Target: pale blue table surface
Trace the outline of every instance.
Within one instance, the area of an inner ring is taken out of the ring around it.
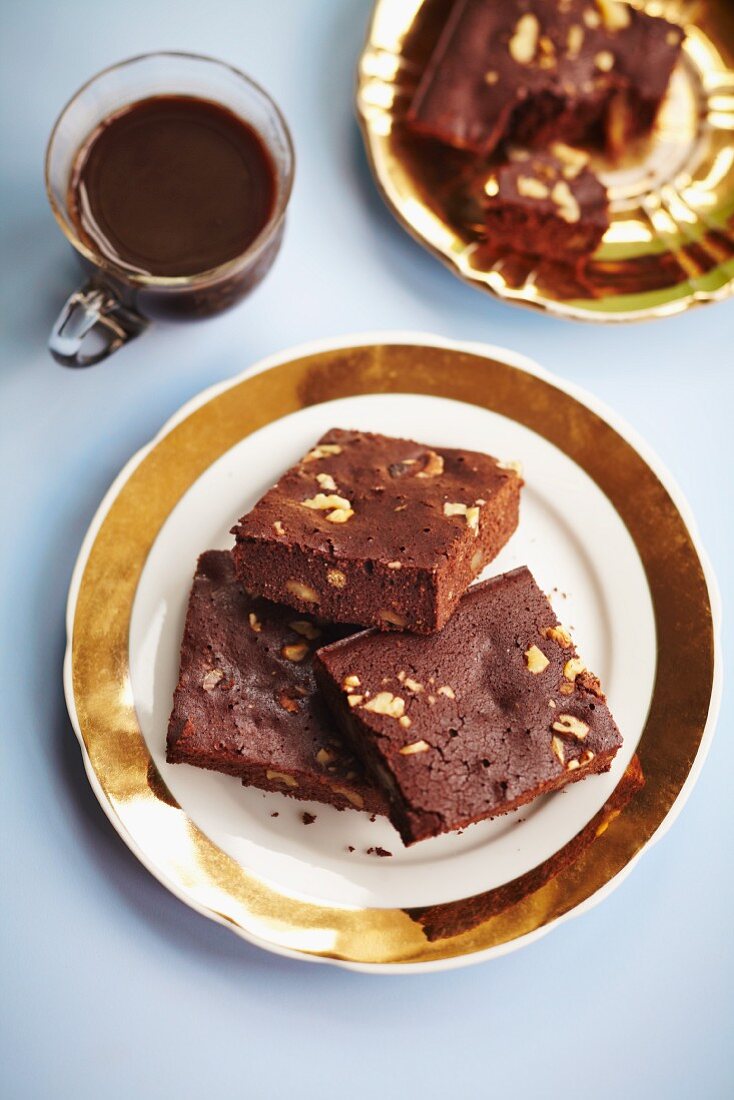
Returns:
[[[251,947],[173,899],[137,862],[110,827],[87,784],[64,704],[61,684],[66,588],[83,533],[109,483],[131,454],[190,396],[270,353],[305,340],[366,330],[408,328],[511,346],[601,397],[646,437],[672,471],[692,504],[728,605],[733,593],[732,415],[734,411],[734,302],[645,326],[609,328],[570,325],[494,302],[463,286],[397,228],[370,181],[352,112],[352,77],[369,10],[368,0],[130,0],[117,4],[5,0],[0,9],[1,170],[0,583],[2,930],[0,1093],[9,1098],[300,1097],[679,1097],[734,1096],[734,706],[726,697],[717,736],[698,786],[673,829],[606,903],[518,954],[478,967],[435,975],[381,978],[280,959]],[[48,328],[78,272],[47,208],[41,179],[44,143],[59,107],[85,78],[116,59],[155,48],[189,49],[220,56],[261,80],[281,103],[294,133],[300,163],[285,245],[273,273],[249,301],[226,317],[192,328],[157,327],[106,365],[75,374],[56,367],[45,351]]]

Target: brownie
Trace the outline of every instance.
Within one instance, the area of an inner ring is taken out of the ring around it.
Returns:
[[[520,155],[510,163],[500,166],[486,184],[485,224],[487,241],[493,250],[538,255],[575,257],[592,254],[599,245],[609,224],[607,192],[598,179],[587,167],[585,154],[556,142],[550,152]]]
[[[167,758],[170,763],[186,763],[240,777],[245,784],[339,807],[354,807],[377,813],[386,812],[385,799],[366,778],[362,768],[346,748],[316,688],[311,659],[316,645],[343,636],[344,632],[316,625],[310,617],[299,618],[291,609],[249,596],[236,579],[231,552],[209,551],[200,556],[190,596],[181,650],[181,666],[168,728]]]
[[[419,443],[363,432],[334,429],[325,434],[311,451],[284,476],[235,527],[234,558],[238,575],[248,591],[317,615],[324,620],[428,633],[442,628],[470,582],[501,549],[517,526],[521,478],[512,464],[504,466],[493,457],[464,450],[433,448]]]
[[[366,631],[320,649],[315,660],[316,677],[331,708],[365,766],[390,799],[390,817],[406,845],[510,811],[539,796],[609,767],[622,741],[596,677],[586,670],[567,632],[559,624],[548,601],[526,566],[471,587],[442,631],[429,637]]]
[[[616,155],[630,139],[650,131],[680,52],[684,33],[680,27],[613,0],[456,0],[443,32],[423,74],[407,113],[407,123],[414,129],[450,145],[488,157],[502,140],[548,145],[553,140],[600,143]]]
[[[605,831],[646,784],[639,758],[634,756],[615,789],[599,812],[562,848],[538,866],[506,884],[481,894],[451,902],[407,910],[408,915],[422,926],[427,939],[432,942],[466,932],[528,898],[573,866]]]

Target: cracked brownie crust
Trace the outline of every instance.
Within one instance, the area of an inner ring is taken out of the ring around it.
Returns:
[[[311,613],[327,621],[429,633],[441,629],[471,581],[497,555],[517,526],[521,478],[516,470],[483,453],[431,447],[415,442],[368,433],[335,429],[328,432],[236,525],[234,556],[237,573],[248,591]]]
[[[343,808],[353,807],[376,813],[386,812],[386,800],[365,777],[362,767],[346,748],[316,688],[311,660],[316,646],[343,636],[344,630],[324,627],[290,609],[247,595],[237,580],[229,551],[209,551],[201,555],[190,596],[181,650],[181,666],[168,728],[167,758],[170,763],[186,763],[240,777],[245,784]]]
[[[622,740],[596,678],[587,669],[528,569],[524,567],[471,587],[442,631],[430,637],[364,632],[320,649],[315,661],[316,677],[330,706],[365,766],[390,799],[390,818],[407,845],[512,810],[545,793],[609,768]]]

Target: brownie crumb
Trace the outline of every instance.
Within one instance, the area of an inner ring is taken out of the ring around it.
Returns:
[[[303,812],[301,816],[304,825],[309,825],[316,821],[316,815],[312,814],[308,812]]]
[[[370,815],[370,822],[374,822],[376,821],[376,817],[377,815],[373,813],[373,814]]]
[[[276,812],[272,812],[270,816],[274,818],[279,816],[279,812],[275,811]]]
[[[353,853],[355,850],[354,846],[350,845],[348,845],[346,850],[351,853]]]
[[[379,846],[367,848],[367,854],[374,855],[380,857],[391,857],[393,853]]]

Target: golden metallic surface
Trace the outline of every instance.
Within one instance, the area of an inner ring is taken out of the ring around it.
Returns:
[[[497,256],[483,240],[481,221],[464,196],[457,201],[457,181],[467,169],[467,156],[411,135],[403,122],[406,109],[453,0],[377,0],[357,74],[357,111],[374,177],[386,202],[403,226],[463,280],[500,298],[569,318],[606,322],[660,318],[703,303],[721,300],[734,293],[734,5],[728,0],[635,0],[635,6],[684,26],[686,33],[684,50],[651,138],[630,149],[621,164],[612,164],[597,156],[591,161],[610,195],[611,224],[601,245],[579,274],[563,263],[513,255]],[[492,171],[487,167],[487,186],[492,187]]]
[[[188,902],[274,946],[363,963],[419,963],[463,956],[511,941],[540,928],[590,898],[631,861],[661,825],[686,780],[699,747],[711,699],[713,676],[713,627],[708,593],[700,561],[685,522],[661,482],[635,449],[601,418],[551,383],[505,363],[454,349],[396,344],[330,350],[282,364],[237,383],[192,412],[153,445],[114,498],[92,544],[80,584],[73,620],[72,647],[73,698],[90,766],[111,817],[132,846],[163,881]],[[574,864],[503,912],[460,934],[428,943],[420,926],[401,910],[341,909],[296,901],[247,873],[199,830],[171,797],[153,764],[137,723],[129,681],[128,634],[137,584],[148,553],[169,513],[197,478],[230,447],[265,424],[307,406],[351,395],[393,392],[427,394],[467,402],[515,419],[556,445],[593,478],[623,518],[641,558],[651,590],[659,648],[655,686],[648,720],[637,751],[648,783],[616,817],[612,814],[596,829],[598,837]]]

